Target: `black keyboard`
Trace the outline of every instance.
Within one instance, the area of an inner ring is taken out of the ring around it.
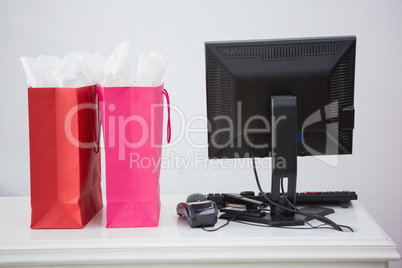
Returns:
[[[341,204],[343,208],[347,208],[351,200],[357,200],[357,196],[356,192],[352,191],[327,191],[323,192],[300,192],[296,193],[296,205],[306,205],[329,204]],[[222,199],[224,194],[222,193],[211,193],[206,196],[207,200],[211,200],[215,202],[219,208],[223,207],[225,205]],[[240,193],[240,195],[263,202],[266,202],[265,198],[261,195],[255,195],[255,192],[250,191]],[[269,198],[271,193],[266,193]]]

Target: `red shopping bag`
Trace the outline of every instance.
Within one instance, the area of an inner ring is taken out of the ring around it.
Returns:
[[[83,228],[103,206],[100,182],[101,178],[101,158],[99,148],[99,134],[96,130],[100,126],[95,102],[96,86],[88,86],[79,88],[28,88],[29,119],[31,203],[32,212],[31,217],[31,228]]]
[[[170,139],[170,115],[168,94],[163,85],[156,87],[98,87],[99,97],[102,115],[102,124],[105,142],[106,179],[107,227],[153,227],[158,226],[160,209],[160,193],[159,182],[163,128],[163,100],[165,95],[168,103],[168,143]]]

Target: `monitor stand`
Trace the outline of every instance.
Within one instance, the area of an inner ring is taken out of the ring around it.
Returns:
[[[272,171],[271,188],[271,199],[272,201],[290,209],[291,207],[289,202],[294,205],[296,196],[297,162],[297,98],[294,96],[287,95],[283,96],[272,96],[271,99],[271,152],[272,162],[271,167]],[[269,216],[272,226],[285,226],[300,225],[300,219],[295,218],[295,214],[277,206],[271,205],[271,212]],[[288,201],[281,197],[281,187],[284,183],[285,178],[287,178],[287,188],[286,192]]]
[[[271,143],[272,170],[271,193],[271,197],[272,201],[279,204],[284,207],[290,208],[296,204],[297,161],[297,97],[289,95],[284,95],[280,96],[271,96],[271,124],[272,128]],[[271,212],[269,216],[272,226],[285,226],[300,225],[301,221],[300,216],[277,206],[271,205]],[[315,207],[313,213],[320,215],[324,214],[326,215],[330,213],[329,209]],[[285,190],[287,201],[281,194],[281,187],[285,178],[287,178],[287,190]]]
[[[273,217],[269,214],[262,215],[259,217],[255,216],[232,213],[227,212],[218,217],[221,219],[249,222],[260,224],[264,224],[270,226],[276,227],[287,226],[295,226],[304,225],[306,221],[312,220],[313,218],[299,214],[288,217],[287,218]],[[329,208],[324,208],[312,205],[300,209],[301,212],[308,213],[321,216],[325,216],[329,214],[334,213],[334,210]]]
[[[272,127],[271,144],[272,169],[271,198],[273,202],[290,209],[296,204],[296,189],[297,167],[297,100],[295,96],[286,95],[284,96],[271,96],[271,123]],[[265,224],[278,227],[283,226],[293,226],[304,225],[305,221],[311,220],[311,218],[286,210],[278,206],[271,205],[271,212],[260,216],[241,214],[226,213],[221,215],[220,218],[230,220],[234,218],[237,221],[241,221]],[[300,209],[300,211],[316,215],[324,216],[335,212],[332,209],[315,206],[308,206]],[[281,188],[284,178],[287,178],[287,190],[283,190],[286,194],[286,200],[281,193]]]

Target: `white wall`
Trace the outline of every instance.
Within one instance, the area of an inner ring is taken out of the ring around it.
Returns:
[[[171,61],[164,79],[173,104],[181,108],[187,119],[197,115],[206,116],[205,84],[204,41],[283,38],[341,35],[357,35],[357,55],[355,101],[356,112],[353,155],[340,157],[338,166],[334,168],[315,158],[299,158],[298,190],[356,190],[362,203],[396,243],[402,248],[402,153],[402,82],[401,77],[402,65],[402,15],[402,1],[215,1],[154,1],[100,1],[0,1],[0,196],[15,195],[29,195],[29,152],[26,78],[18,58],[22,56],[36,56],[41,53],[62,56],[69,51],[84,50],[108,55],[123,40],[133,40],[135,53],[145,52],[152,48],[165,55]],[[240,168],[232,161],[229,168],[215,168],[208,165],[204,167],[193,158],[199,153],[198,158],[206,158],[207,148],[196,149],[183,138],[177,145],[164,150],[163,155],[174,162],[175,156],[190,159],[191,166],[184,172],[180,167],[171,166],[162,170],[161,183],[162,194],[187,194],[195,192],[236,192],[248,189],[256,190],[251,168]],[[179,120],[177,114],[173,114],[173,138],[177,138],[179,131],[186,123]],[[260,170],[264,188],[269,189],[270,170]],[[206,133],[191,134],[192,141],[206,144]],[[192,126],[206,127],[198,121]],[[392,267],[402,267],[400,262]]]

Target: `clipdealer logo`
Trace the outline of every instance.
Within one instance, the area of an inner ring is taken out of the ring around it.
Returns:
[[[208,149],[208,142],[201,143],[197,143],[198,140],[190,138],[194,134],[202,134],[206,136],[207,132],[211,127],[207,117],[202,115],[196,115],[186,119],[183,111],[178,107],[171,104],[171,111],[176,114],[179,126],[176,138],[172,137],[170,144],[156,144],[155,139],[154,111],[158,108],[163,108],[164,104],[152,105],[151,110],[151,121],[148,123],[146,119],[138,115],[134,115],[127,117],[118,115],[118,107],[113,104],[109,104],[107,108],[110,112],[116,112],[116,115],[111,115],[106,118],[108,125],[108,139],[105,145],[110,148],[117,148],[120,161],[126,161],[126,150],[139,148],[147,143],[153,148],[171,148],[177,145],[184,140],[193,149]],[[319,152],[310,146],[305,142],[303,134],[306,128],[323,120],[329,121],[338,117],[338,101],[325,106],[323,117],[321,110],[317,110],[306,119],[302,126],[301,132],[297,133],[297,142],[302,143],[304,147],[312,156],[325,163],[333,167],[338,166],[339,160],[337,152],[340,145],[338,141],[338,121],[334,119],[331,123],[327,123],[327,128],[326,132],[327,144],[325,152]],[[195,167],[201,166],[197,159],[201,156],[195,153],[190,157],[183,157],[177,154],[171,154],[167,156],[172,158],[171,163],[166,157],[158,159],[150,159],[135,152],[131,152],[129,162],[131,168],[151,168],[168,166],[171,168],[178,168],[181,170],[186,170],[190,167],[192,162]],[[214,133],[211,133],[211,143],[218,148],[241,146],[239,139],[235,145],[235,130],[233,122],[229,117],[223,116],[219,116],[212,120],[226,120],[228,128],[218,130]],[[267,119],[259,115],[251,117],[245,122],[243,131],[247,145],[253,148],[269,148],[269,143],[259,144],[255,144],[248,138],[248,134],[253,133],[270,133],[271,129]],[[94,148],[94,142],[81,142],[74,136],[71,127],[74,115],[81,109],[90,109],[94,110],[98,109],[97,105],[89,103],[84,103],[73,107],[68,113],[65,119],[64,126],[65,133],[69,141],[74,145],[81,148]],[[228,142],[222,145],[217,143],[216,139],[217,135],[222,132],[230,133]],[[134,141],[131,137],[126,137],[126,129],[134,125],[139,135],[135,135],[138,139]],[[264,122],[265,129],[251,129],[250,126],[255,119]],[[197,122],[205,125],[208,127],[192,127]],[[216,160],[209,160],[205,156],[205,162],[210,161],[214,167]],[[241,104],[239,101],[237,111],[241,114]],[[276,123],[287,119],[282,117],[281,120],[276,120]],[[241,126],[241,122],[236,122],[237,126]],[[281,166],[287,166],[282,161]],[[226,159],[219,159],[225,163]],[[208,165],[202,164],[208,168]]]

